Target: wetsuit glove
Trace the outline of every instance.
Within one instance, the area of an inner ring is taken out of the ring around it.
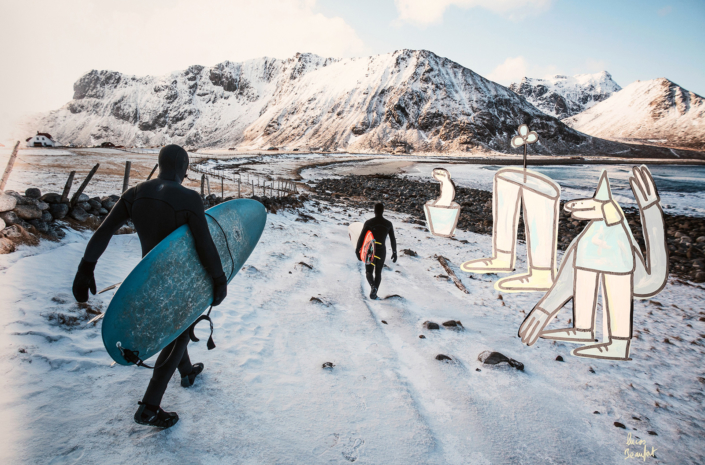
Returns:
[[[82,259],[80,263],[74,280],[72,289],[75,299],[79,302],[87,302],[89,297],[88,293],[89,289],[94,296],[96,293],[96,285],[94,277],[94,270],[97,262],[89,262],[84,259]]]
[[[224,300],[227,295],[227,279],[224,273],[219,278],[213,278],[213,301],[212,306],[218,306]]]
[[[392,255],[392,262],[395,263],[396,263],[397,259],[397,253],[395,250]]]

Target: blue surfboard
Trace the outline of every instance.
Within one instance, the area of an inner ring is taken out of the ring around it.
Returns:
[[[142,361],[157,353],[192,325],[213,301],[213,287],[212,280],[201,263],[196,251],[193,237],[188,225],[183,225],[169,235],[145,256],[121,284],[105,313],[102,329],[102,336],[105,347],[113,360],[122,365],[132,365],[124,358],[118,346],[136,353]],[[206,211],[208,225],[229,282],[242,267],[256,246],[262,234],[266,221],[266,210],[262,204],[249,198],[227,201]]]

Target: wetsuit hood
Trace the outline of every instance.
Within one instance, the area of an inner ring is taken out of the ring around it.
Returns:
[[[158,177],[165,180],[172,180],[181,183],[186,176],[189,160],[187,152],[180,146],[173,144],[162,148],[159,154],[158,162],[160,171]]]

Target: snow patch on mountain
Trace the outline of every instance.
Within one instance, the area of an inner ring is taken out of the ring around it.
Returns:
[[[621,88],[607,71],[593,74],[581,74],[570,77],[559,75],[544,79],[524,77],[520,83],[512,83],[509,89],[524,97],[531,103],[545,113],[560,119],[575,115],[610,97],[613,93],[618,92]]]
[[[636,81],[606,100],[579,114],[564,120],[566,124],[582,132],[598,137],[631,142],[642,142],[657,145],[690,148],[700,150],[705,149],[705,100],[700,96],[685,89],[665,78],[646,81]]]

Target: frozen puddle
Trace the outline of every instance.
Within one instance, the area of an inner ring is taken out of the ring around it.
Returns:
[[[462,261],[489,253],[490,237],[461,232],[457,238],[467,242],[436,238],[392,213],[400,250],[410,248],[418,253],[418,258],[401,255],[396,265],[388,261],[379,296],[400,296],[370,302],[368,286],[348,239],[346,223],[363,219],[357,212],[325,207],[321,212],[310,204],[308,213],[318,222],[297,222],[295,213],[271,215],[259,246],[230,286],[227,300],[214,310],[216,350],[207,351],[204,342],[190,345],[191,360],[205,362],[206,369],[193,388],[182,389],[175,375],[164,398],[163,407],[178,412],[181,419],[174,428],[162,431],[136,425],[132,418],[151,374],[149,370],[118,366],[111,368],[97,327],[82,323],[68,331],[53,315],[83,316],[69,289],[88,236],[73,234],[61,244],[25,250],[19,255],[1,257],[0,318],[2,322],[0,460],[4,463],[360,463],[364,464],[567,463],[623,463],[628,433],[655,447],[657,460],[666,463],[702,462],[705,455],[703,397],[705,330],[703,289],[671,283],[656,302],[635,302],[633,361],[627,363],[590,361],[569,356],[572,345],[542,341],[527,349],[516,335],[520,324],[541,294],[497,296],[493,275],[468,276],[457,269]],[[140,259],[137,236],[116,236],[95,270],[99,289],[122,280]],[[495,350],[524,363],[525,370],[483,367],[476,357],[484,350]],[[463,294],[448,280],[433,254],[447,256],[471,294]],[[424,321],[441,322],[460,319],[465,329],[424,330]],[[93,308],[106,308],[113,292],[91,298]],[[551,327],[567,326],[572,314],[566,309]],[[437,354],[449,355],[451,362],[435,360]]]

